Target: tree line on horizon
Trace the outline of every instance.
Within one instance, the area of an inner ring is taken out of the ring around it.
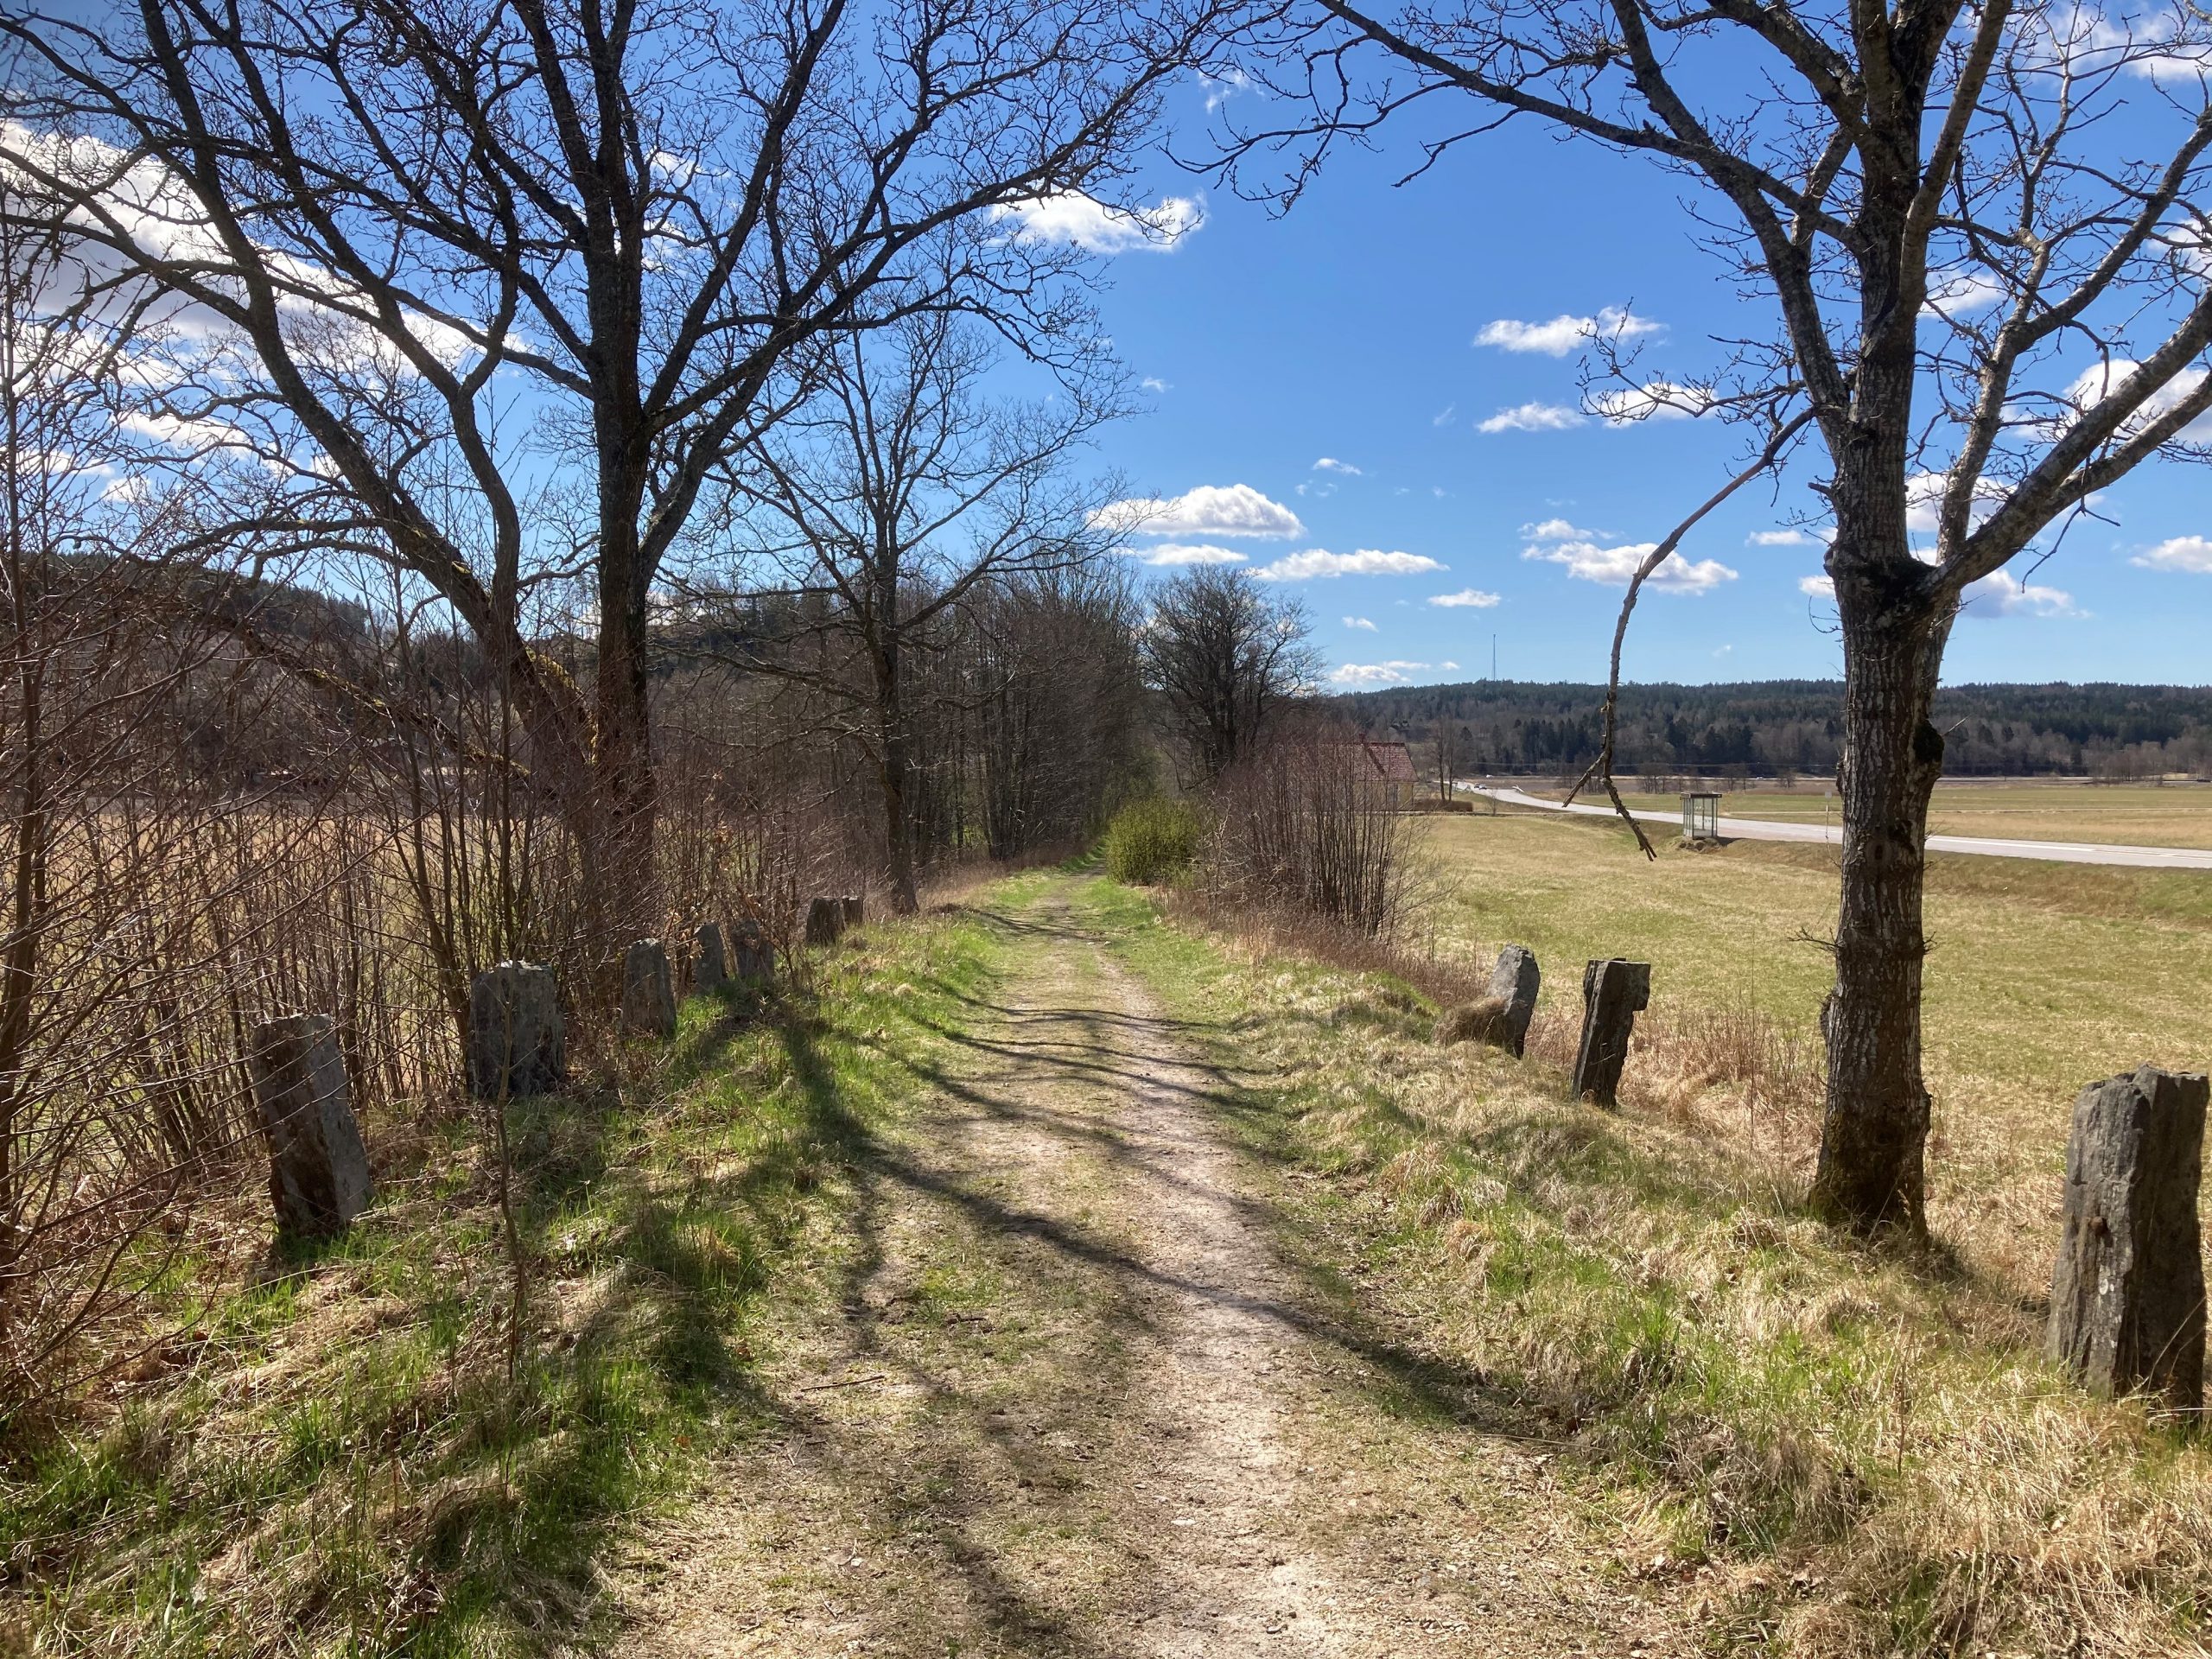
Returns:
[[[2212,775],[2212,687],[2052,683],[1967,684],[1937,690],[1932,721],[1943,734],[1946,776],[2086,778],[2120,780]],[[1624,683],[1618,697],[1615,765],[1620,773],[1646,779],[1681,774],[1833,779],[1843,751],[1843,687],[1839,681],[1780,680],[1704,684]],[[1351,717],[1371,729],[1395,729],[1421,751],[1433,783],[1439,771],[1460,778],[1491,772],[1578,776],[1599,756],[1604,740],[1604,686],[1571,683],[1481,682],[1383,689],[1344,696]]]

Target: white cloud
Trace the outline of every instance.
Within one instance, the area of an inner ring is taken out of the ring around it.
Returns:
[[[1570,577],[1611,586],[1626,586],[1643,561],[1659,545],[1654,542],[1603,548],[1590,541],[1565,541],[1524,548],[1522,558],[1565,565]],[[1646,581],[1645,587],[1658,592],[1699,594],[1737,578],[1738,572],[1715,560],[1687,561],[1672,553]]]
[[[1747,537],[1747,544],[1763,547],[1802,547],[1825,544],[1827,537],[1796,527],[1754,532]]]
[[[1131,555],[1147,565],[1170,567],[1243,563],[1247,557],[1243,553],[1214,545],[1166,543],[1148,548],[1130,550]]]
[[[2142,568],[2183,571],[2192,574],[2212,575],[2212,540],[2201,536],[2185,536],[2165,540],[2131,560],[2131,563]]]
[[[1533,542],[1596,539],[1599,532],[1580,528],[1560,518],[1554,518],[1521,526],[1520,534],[1524,540]]]
[[[1966,615],[1987,617],[2029,614],[2042,617],[2069,617],[2083,615],[2069,593],[2054,588],[2031,583],[2003,569],[1967,585],[1961,593]]]
[[[1994,275],[1986,270],[1978,270],[1930,275],[1929,296],[1919,315],[1924,320],[1935,318],[1963,319],[2005,300],[2008,292]]]
[[[1172,249],[1205,223],[1205,204],[1198,199],[1169,195],[1154,205],[1129,208],[1107,205],[1082,192],[1073,191],[993,207],[990,216],[994,221],[1014,221],[1016,237],[1024,240],[1065,244],[1093,254],[1116,255],[1135,251]]]
[[[1294,511],[1241,482],[1227,486],[1201,486],[1175,498],[1135,498],[1115,503],[1099,511],[1095,520],[1103,526],[1140,535],[1192,537],[1211,537],[1289,538],[1302,536],[1306,530]]]
[[[1414,674],[1427,671],[1435,666],[1426,662],[1395,660],[1388,662],[1367,664],[1344,664],[1334,670],[1330,677],[1335,683],[1356,688],[1408,683]],[[1445,664],[1442,667],[1452,668],[1457,664]]]
[[[1342,619],[1344,626],[1350,628],[1370,632],[1377,632],[1376,624],[1370,619],[1354,616],[1346,616]]]
[[[1924,535],[1936,532],[1942,499],[1950,481],[1947,473],[1923,473],[1911,475],[1907,481],[1907,530]],[[1969,527],[1979,526],[2003,499],[2006,492],[2001,484],[1985,476],[1976,480],[1969,514]]]
[[[1313,470],[1336,474],[1347,476],[1363,476],[1363,469],[1357,465],[1328,456],[1319,458],[1313,464]]]
[[[1349,575],[1411,575],[1440,571],[1447,568],[1434,559],[1402,551],[1362,549],[1345,556],[1320,549],[1311,549],[1281,558],[1254,573],[1262,579],[1287,581],[1334,578]]]
[[[1432,427],[1441,428],[1451,423],[1456,415],[1456,403],[1447,404],[1440,412],[1432,417]]]
[[[1478,346],[1492,346],[1513,353],[1563,357],[1599,338],[1624,340],[1664,331],[1662,324],[1634,315],[1621,308],[1607,307],[1593,316],[1560,315],[1542,323],[1502,319],[1485,324],[1471,342]]]
[[[2127,381],[2139,366],[2133,359],[2117,358],[2092,365],[2077,376],[2063,394],[2069,410],[2047,423],[2049,436],[2055,438]],[[2175,408],[2202,387],[2208,371],[2193,367],[2180,372],[2145,401],[2139,410],[2118,428],[2120,437],[2132,436]],[[2183,442],[2212,442],[2212,414],[2198,417],[2179,434]]]
[[[1649,420],[1675,420],[1692,418],[1713,408],[1713,396],[1711,389],[1656,379],[1638,387],[1622,388],[1605,392],[1591,399],[1592,409],[1609,424],[1618,426],[1635,424]]]
[[[1158,394],[1163,394],[1172,390],[1172,384],[1157,376],[1146,376],[1140,382],[1141,389]]]
[[[1800,592],[1808,596],[1834,601],[1835,595],[1834,579],[1825,575],[1814,575],[1800,577],[1797,585]]]
[[[1465,607],[1490,608],[1498,605],[1503,598],[1499,594],[1468,588],[1454,593],[1433,595],[1426,601],[1432,606],[1451,608]]]
[[[1541,431],[1568,429],[1583,424],[1585,418],[1580,410],[1570,406],[1530,402],[1503,410],[1478,423],[1478,430],[1486,435],[1508,431]]]

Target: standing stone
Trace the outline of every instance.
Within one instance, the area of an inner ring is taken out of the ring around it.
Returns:
[[[279,1234],[320,1238],[340,1232],[368,1206],[372,1186],[366,1156],[350,1103],[346,1068],[328,1016],[308,1014],[257,1024],[251,1034],[248,1059],[251,1086],[270,1160],[270,1194]]]
[[[825,897],[817,897],[810,901],[805,925],[805,942],[810,945],[828,945],[835,943],[843,930],[843,906],[839,899]]]
[[[842,924],[845,928],[855,928],[862,925],[864,918],[864,899],[862,895],[848,895],[842,899]]]
[[[1504,947],[1496,958],[1489,983],[1489,995],[1503,999],[1507,1006],[1508,1034],[1510,1049],[1516,1058],[1523,1055],[1528,1032],[1535,1007],[1541,977],[1535,954],[1526,946],[1514,944]]]
[[[695,990],[705,994],[719,989],[728,978],[728,966],[721,927],[716,922],[708,921],[701,925],[696,931],[693,983]]]
[[[772,978],[774,968],[773,949],[764,926],[756,920],[747,918],[734,925],[734,977],[743,983],[764,982]]]
[[[1649,1006],[1650,964],[1617,959],[1588,962],[1584,978],[1585,1017],[1573,1082],[1573,1094],[1609,1109],[1617,1105],[1618,1089],[1637,1014]]]
[[[2134,1073],[2090,1084],[2076,1097],[2067,1159],[2062,1238],[2053,1276],[2045,1351],[2092,1391],[2108,1397],[2147,1389],[2177,1409],[2195,1411],[2202,1406],[2206,1290],[2201,1256],[2198,1200],[2209,1085],[2203,1074],[2178,1074],[2145,1065]]]
[[[565,1077],[564,1029],[551,967],[510,960],[477,975],[471,984],[468,1071],[471,1090],[477,1097],[488,1100],[538,1095],[557,1088]]]
[[[626,948],[624,961],[620,1018],[622,1028],[627,1033],[665,1038],[673,1034],[677,1023],[677,1011],[668,955],[659,938],[636,940]]]

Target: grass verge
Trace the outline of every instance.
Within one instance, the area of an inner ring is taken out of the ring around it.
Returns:
[[[512,1386],[505,1375],[506,1287],[491,1169],[462,1126],[427,1131],[396,1170],[387,1147],[379,1202],[346,1239],[314,1251],[204,1262],[188,1291],[202,1311],[186,1338],[118,1386],[97,1421],[22,1452],[0,1474],[0,1653],[523,1655],[564,1646],[596,1628],[597,1557],[613,1531],[683,1493],[710,1458],[770,1425],[776,1408],[759,1383],[790,1306],[832,1294],[857,1165],[913,1096],[912,1079],[992,975],[996,944],[970,919],[938,918],[869,932],[823,962],[811,995],[761,1008],[740,1000],[694,999],[671,1045],[629,1047],[586,1086],[514,1110],[523,1230],[534,1266],[531,1346]]]
[[[1975,1274],[1949,1257],[1889,1255],[1842,1244],[1795,1208],[1771,1157],[1751,1154],[1695,1113],[1608,1115],[1568,1101],[1558,1067],[1426,1040],[1434,1007],[1400,978],[1283,954],[1280,941],[1172,925],[1143,895],[1099,882],[1084,902],[1234,1086],[1231,1128],[1294,1177],[1283,1184],[1293,1230],[1349,1256],[1376,1315],[1415,1331],[1441,1360],[1483,1382],[1476,1409],[1521,1433],[1560,1443],[1628,1529],[1636,1569],[1701,1582],[1717,1649],[1824,1656],[2202,1654],[2212,1588],[2212,1462],[2202,1446],[2132,1403],[2103,1404],[2079,1396],[2036,1357],[2037,1313],[2002,1277]]]

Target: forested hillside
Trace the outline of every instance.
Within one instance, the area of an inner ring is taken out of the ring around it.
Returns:
[[[1945,772],[1954,775],[2144,777],[2212,771],[2212,687],[2054,683],[1965,685],[1940,690],[1936,700],[1936,722],[1946,736]],[[1619,761],[1623,771],[1830,774],[1838,760],[1842,691],[1840,682],[1806,680],[1688,685],[1665,683],[1625,685],[1620,699]],[[1427,754],[1424,764],[1433,772],[1440,739],[1444,762],[1456,775],[1509,772],[1548,774],[1586,767],[1598,750],[1603,687],[1585,684],[1479,682],[1363,692],[1344,699],[1354,717],[1373,727],[1395,727]]]

